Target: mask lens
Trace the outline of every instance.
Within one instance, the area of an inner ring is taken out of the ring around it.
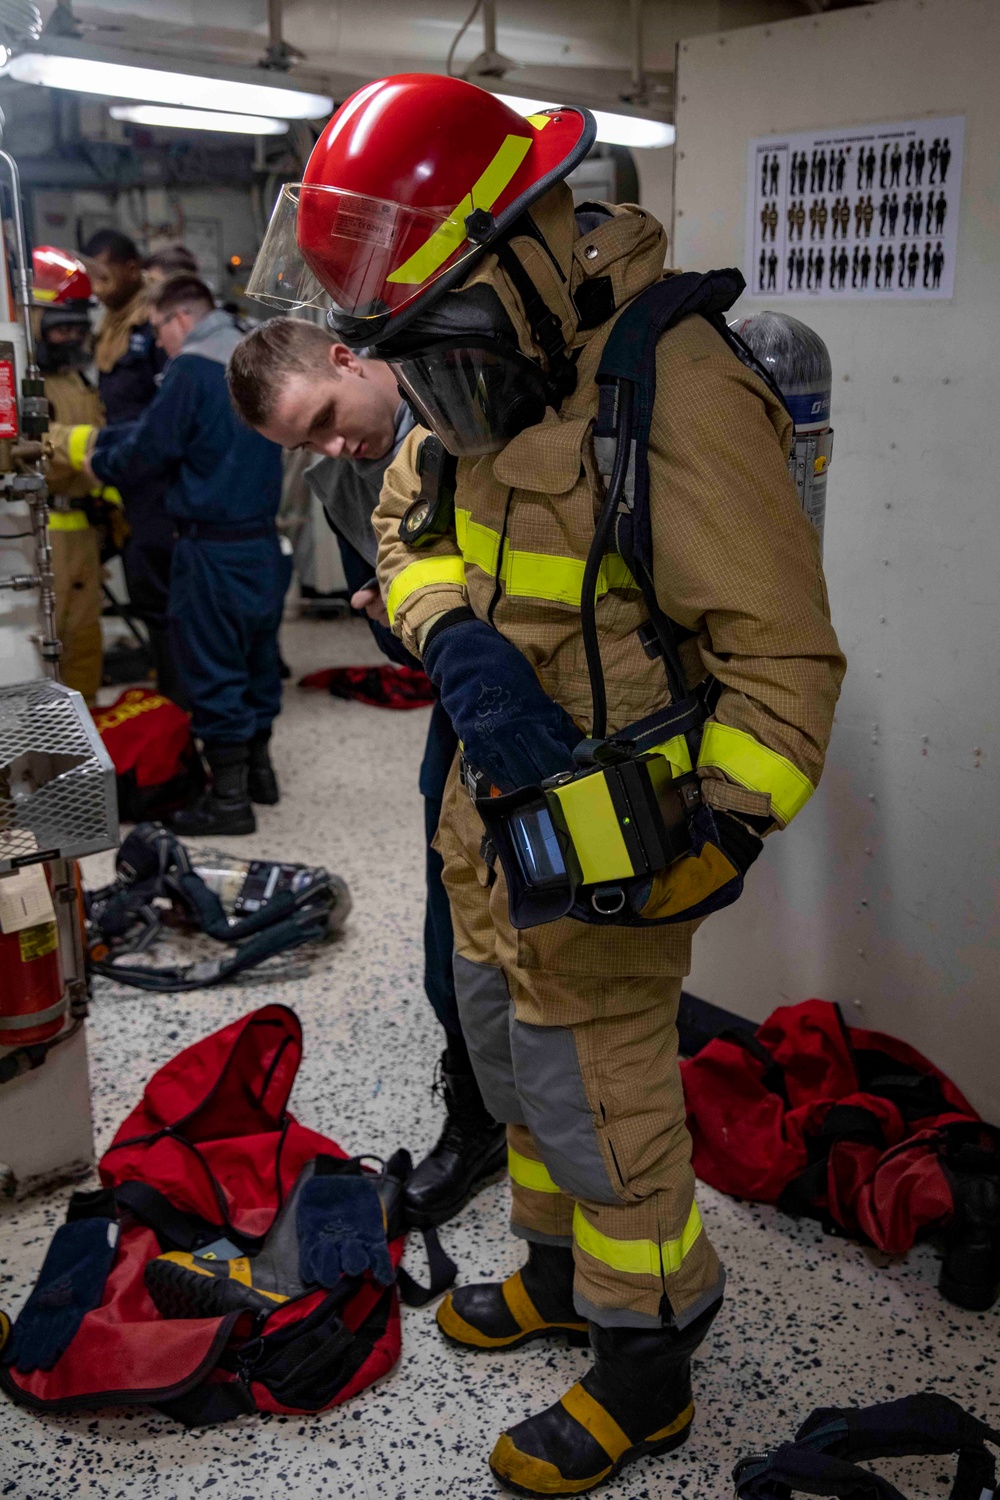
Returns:
[[[501,450],[516,434],[543,420],[546,402],[541,372],[524,356],[497,343],[477,345],[459,338],[440,342],[420,352],[389,361],[399,382],[416,410],[454,457],[476,456]]]

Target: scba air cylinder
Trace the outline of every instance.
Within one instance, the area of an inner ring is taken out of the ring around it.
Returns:
[[[781,390],[794,420],[794,439],[788,466],[806,515],[816,529],[822,548],[826,506],[827,476],[832,455],[833,433],[830,423],[832,368],[828,347],[815,331],[800,321],[785,314],[766,311],[732,325]]]

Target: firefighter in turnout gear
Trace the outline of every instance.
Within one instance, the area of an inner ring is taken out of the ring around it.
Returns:
[[[693,1421],[690,1360],[720,1308],[725,1276],[696,1203],[678,1062],[676,1012],[700,915],[732,899],[767,834],[790,823],[818,783],[844,665],[829,617],[818,547],[786,470],[793,423],[777,394],[740,361],[706,316],[683,317],[654,344],[656,392],[645,451],[652,562],[642,584],[613,546],[594,552],[596,518],[623,478],[622,443],[608,481],[597,373],[617,321],[639,295],[664,282],[665,235],[657,221],[637,206],[575,205],[564,178],[591,147],[595,127],[587,111],[562,107],[525,118],[463,80],[410,75],[370,85],[342,106],[316,145],[301,185],[284,190],[248,290],[302,304],[325,291],[336,336],[389,361],[420,419],[458,460],[453,492],[428,535],[419,433],[410,435],[387,473],[374,522],[380,538],[378,574],[394,630],[438,686],[464,748],[448,779],[438,837],[455,926],[457,996],[471,1055],[490,1111],[507,1122],[514,1233],[527,1242],[527,1262],[512,1278],[455,1290],[438,1309],[442,1335],[467,1350],[512,1350],[537,1337],[590,1338],[592,1368],[552,1406],[501,1433],[489,1462],[498,1480],[519,1494],[575,1496],[603,1483],[634,1458],[678,1447]],[[599,712],[587,652],[587,619],[595,619],[606,694],[597,739],[631,729],[675,702],[650,635],[651,608],[682,636],[679,699],[714,677],[713,708],[692,748],[681,733],[662,749],[678,777],[688,775],[706,837],[630,892],[630,914],[513,925],[508,878],[484,837],[483,798],[575,772]],[[589,557],[599,560],[592,607],[582,587]],[[305,266],[297,282],[288,270],[296,244]]]

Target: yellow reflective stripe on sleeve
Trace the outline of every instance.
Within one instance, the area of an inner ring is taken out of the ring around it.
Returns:
[[[559,1194],[561,1190],[552,1179],[544,1164],[524,1156],[508,1145],[508,1167],[511,1180],[518,1185],[529,1190],[549,1194]]]
[[[500,534],[488,527],[472,521],[470,512],[462,509],[455,509],[455,525],[456,537],[466,563],[475,565],[491,576],[495,578],[500,544]]]
[[[103,486],[99,492],[99,497],[107,503],[122,507],[123,503],[121,495],[118,489],[113,486]]]
[[[82,470],[86,457],[88,443],[95,426],[91,424],[82,424],[71,427],[67,443],[67,455],[70,465],[77,470]]]
[[[48,528],[52,531],[72,532],[88,529],[89,522],[85,512],[78,510],[72,510],[68,512],[55,511],[50,513],[48,521]]]
[[[636,1275],[647,1274],[657,1276],[676,1273],[702,1233],[702,1223],[696,1202],[692,1204],[690,1213],[681,1237],[658,1244],[649,1240],[614,1240],[597,1230],[585,1217],[579,1205],[574,1210],[573,1231],[575,1241],[585,1253],[617,1272]]]
[[[770,795],[772,810],[787,825],[814,792],[814,787],[806,775],[783,756],[765,746],[749,733],[715,721],[705,724],[698,763],[699,767],[710,766],[723,770],[737,783],[749,789]]]
[[[442,584],[464,586],[465,578],[464,562],[461,557],[452,555],[416,561],[404,568],[393,580],[390,586],[386,603],[390,622],[393,622],[400,607],[410,595],[423,588]]]
[[[651,753],[662,755],[670,762],[675,775],[683,775],[693,770],[689,747],[685,735],[678,735],[663,743],[652,747]]]
[[[465,220],[475,209],[490,209],[511,181],[532,144],[532,137],[508,135],[477,181],[449,216],[407,260],[386,278],[390,284],[419,285],[433,275],[467,239]]]

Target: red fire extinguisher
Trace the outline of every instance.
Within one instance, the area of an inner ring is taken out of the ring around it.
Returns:
[[[63,1025],[66,1008],[56,919],[52,918],[16,931],[0,934],[0,1047],[14,1047],[48,1041],[59,1033]]]

